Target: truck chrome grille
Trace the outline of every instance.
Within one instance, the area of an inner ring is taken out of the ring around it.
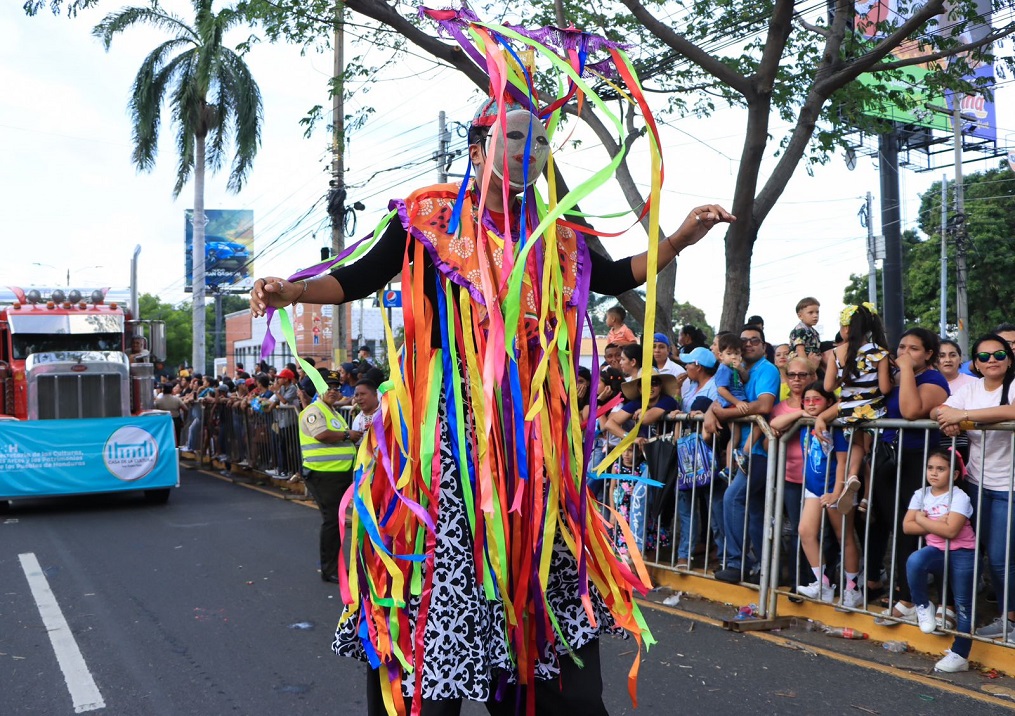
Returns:
[[[113,373],[43,374],[37,377],[38,419],[62,419],[122,416],[123,384],[123,376]]]

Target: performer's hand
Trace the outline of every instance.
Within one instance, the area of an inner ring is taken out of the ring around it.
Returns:
[[[678,252],[698,242],[716,225],[720,223],[731,223],[736,221],[736,217],[717,204],[710,204],[696,207],[690,212],[676,232],[667,239],[673,246],[678,248]]]
[[[299,287],[280,277],[269,276],[255,280],[250,295],[250,308],[253,316],[257,317],[265,315],[267,307],[283,308],[291,304],[294,298],[299,291]]]

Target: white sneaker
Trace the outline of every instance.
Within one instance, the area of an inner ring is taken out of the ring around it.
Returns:
[[[931,602],[927,605],[916,604],[915,609],[918,623],[920,628],[923,633],[930,634],[934,632],[937,626],[935,616],[936,614],[935,607]]]
[[[852,589],[848,588],[843,591],[840,601],[840,606],[848,608],[857,608],[862,606],[863,600],[863,594],[857,589]]]
[[[969,670],[969,660],[949,650],[946,650],[944,657],[936,663],[934,669],[935,671],[951,673],[964,672]]]
[[[903,622],[910,623],[915,623],[916,619],[916,607],[912,606],[908,607],[900,601],[895,603],[894,607],[890,607],[884,610],[881,615],[874,620],[875,624],[881,626],[896,626]],[[897,611],[902,616],[894,616],[892,611]]]
[[[826,585],[819,581],[815,581],[809,585],[796,587],[797,593],[808,598],[822,601],[828,603],[832,603],[834,599],[835,586],[830,584]]]

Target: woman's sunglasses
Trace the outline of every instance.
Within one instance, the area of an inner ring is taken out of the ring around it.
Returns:
[[[812,375],[811,373],[803,372],[787,372],[786,375],[788,379],[798,379],[802,380],[806,379]]]
[[[998,350],[993,352],[979,352],[975,353],[975,357],[978,361],[986,363],[989,362],[992,356],[998,362],[1004,361],[1008,356],[1007,352],[1003,350]]]

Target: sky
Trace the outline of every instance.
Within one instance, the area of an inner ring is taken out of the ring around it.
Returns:
[[[192,207],[192,184],[173,199],[176,164],[172,125],[164,120],[158,160],[152,173],[138,173],[131,162],[131,131],[127,104],[131,83],[144,56],[166,37],[140,25],[116,37],[108,54],[90,33],[91,27],[121,5],[113,0],[70,19],[45,13],[29,19],[15,2],[0,3],[0,217],[0,235],[9,252],[0,264],[0,285],[66,286],[68,271],[72,287],[127,287],[132,250],[140,243],[139,290],[174,303],[184,299],[184,211]],[[323,124],[307,139],[299,122],[314,105],[330,106],[327,91],[332,56],[264,42],[255,45],[246,59],[265,99],[262,144],[245,188],[237,195],[226,193],[227,172],[207,176],[206,209],[248,209],[254,211],[255,275],[288,275],[319,260],[321,246],[330,245],[330,224],[323,205],[330,175],[330,138]],[[802,296],[816,296],[822,304],[821,335],[831,338],[850,273],[867,273],[866,232],[857,216],[867,191],[874,193],[875,233],[880,233],[877,159],[861,155],[853,172],[839,155],[810,175],[800,167],[762,229],[754,252],[749,313],[764,316],[770,343],[783,341],[797,320],[793,307]],[[346,111],[376,108],[364,127],[349,134],[346,162],[350,201],[362,201],[355,237],[365,235],[385,212],[388,200],[436,180],[437,115],[443,109],[450,121],[469,122],[479,95],[455,72],[412,57],[356,86]],[[744,113],[726,108],[707,120],[671,119],[661,131],[667,183],[663,187],[662,227],[671,232],[692,207],[708,202],[730,206],[743,139]],[[721,316],[724,267],[722,232],[718,229],[679,258],[676,298],[701,307],[712,326]],[[916,228],[920,194],[952,169],[926,172],[899,171],[903,229]],[[569,177],[585,176],[606,161],[593,139],[585,138],[579,148],[562,147],[554,157]],[[1007,86],[998,92],[999,140],[1015,147],[1015,97]],[[615,257],[641,252],[648,246],[644,232],[639,227],[605,244]],[[587,202],[603,213],[626,208],[618,189],[611,183]],[[648,192],[647,143],[639,141],[631,155],[636,177]],[[633,223],[629,219],[592,221],[599,229],[618,230]],[[188,18],[189,3],[165,2]],[[966,174],[995,164],[978,161],[965,167]],[[379,64],[384,51],[374,48],[365,60]],[[248,30],[227,38],[232,43],[246,39]],[[786,124],[775,118],[772,133],[784,131]],[[453,131],[453,146],[465,144]],[[465,171],[460,159],[451,172]]]

